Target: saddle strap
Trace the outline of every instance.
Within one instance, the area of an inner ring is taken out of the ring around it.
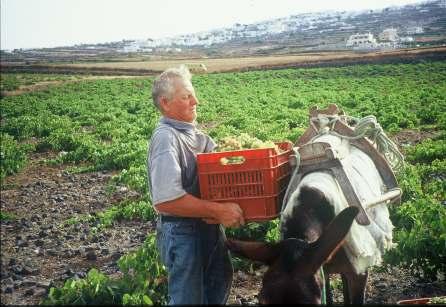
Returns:
[[[302,178],[308,173],[316,171],[323,170],[331,172],[338,182],[341,188],[349,206],[353,206],[358,208],[359,212],[356,218],[357,223],[361,225],[369,225],[370,221],[357,195],[352,186],[350,181],[347,176],[339,159],[336,158],[317,163],[319,164],[305,165],[301,165],[299,172],[301,174]]]

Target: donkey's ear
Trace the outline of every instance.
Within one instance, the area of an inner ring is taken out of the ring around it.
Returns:
[[[307,259],[310,259],[308,266],[311,272],[316,272],[325,262],[329,261],[331,257],[342,245],[343,241],[349,230],[355,218],[359,211],[359,209],[355,207],[348,207],[338,214],[327,227],[317,241],[311,244],[308,250],[309,255]]]
[[[278,257],[280,253],[280,249],[278,248],[278,244],[272,243],[268,243],[252,241],[244,241],[228,239],[226,242],[226,246],[228,247],[230,251],[237,255],[254,261],[258,261],[262,262],[266,264],[270,264]]]

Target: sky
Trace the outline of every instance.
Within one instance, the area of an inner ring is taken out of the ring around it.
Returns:
[[[352,11],[374,9],[417,3],[421,0],[273,0],[0,0],[1,18],[1,50],[9,50],[20,48],[36,48],[66,46],[85,43],[101,43],[117,41],[125,39],[153,39],[228,27],[238,23],[246,24],[276,18],[305,13],[325,11]]]

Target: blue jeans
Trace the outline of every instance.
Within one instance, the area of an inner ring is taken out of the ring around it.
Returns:
[[[158,218],[157,229],[157,245],[163,263],[166,267],[168,272],[168,305],[185,304],[226,304],[232,282],[233,268],[229,252],[224,244],[224,231],[221,226],[207,224],[199,219],[185,219],[180,221],[162,222]]]

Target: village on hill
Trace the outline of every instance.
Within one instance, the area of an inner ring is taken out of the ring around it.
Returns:
[[[392,50],[404,48],[443,46],[446,41],[446,24],[443,19],[446,14],[446,5],[444,0],[436,0],[401,6],[395,6],[377,10],[307,13],[295,15],[249,24],[236,24],[231,27],[158,39],[149,38],[96,44],[84,44],[52,48],[2,50],[2,61],[25,61],[33,63],[50,59],[54,61],[65,61],[86,60],[101,57],[131,57],[137,55],[152,59],[162,56],[197,57],[215,57],[286,54],[306,52],[356,50]]]

